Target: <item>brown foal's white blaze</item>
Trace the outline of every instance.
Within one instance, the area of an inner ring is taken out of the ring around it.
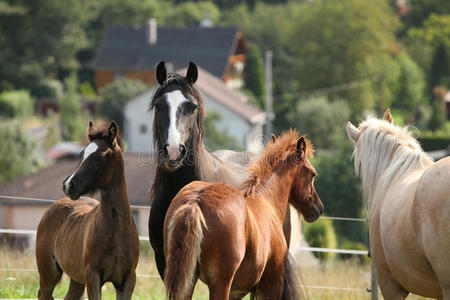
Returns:
[[[83,156],[82,160],[76,169],[71,176],[66,179],[63,184],[66,192],[67,191],[68,191],[70,184],[70,183],[72,179],[76,174],[82,165],[83,163],[87,158],[98,150],[98,146],[95,142],[91,142],[84,150],[83,152]]]
[[[180,106],[185,102],[189,101],[183,94],[180,90],[176,90],[165,94],[165,97],[168,105],[169,111],[169,123],[167,139],[166,143],[166,147],[170,160],[177,160],[180,156],[182,151],[181,148],[184,143],[181,138],[180,133],[177,128],[177,113],[180,109]]]

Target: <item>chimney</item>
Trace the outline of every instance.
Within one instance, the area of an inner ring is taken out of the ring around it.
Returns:
[[[146,40],[147,44],[151,45],[155,45],[157,41],[157,20],[153,18],[149,19],[148,19],[146,23]]]

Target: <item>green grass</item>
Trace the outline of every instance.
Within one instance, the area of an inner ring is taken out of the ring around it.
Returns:
[[[302,278],[303,290],[307,295],[307,299],[314,300],[330,300],[334,299],[349,300],[370,299],[370,294],[364,290],[370,286],[370,266],[362,265],[352,261],[334,261],[328,262],[316,267],[304,267],[299,270]],[[37,271],[25,272],[0,270],[0,298],[36,298],[39,284],[39,278]],[[30,251],[19,252],[3,248],[0,252],[0,268],[36,269],[34,254]],[[162,281],[158,278],[152,278],[138,277],[133,299],[165,299],[165,293]],[[136,274],[157,274],[152,253],[148,251],[142,251]],[[62,280],[57,286],[53,294],[55,298],[63,298],[68,288],[69,279],[64,275]],[[208,299],[208,289],[200,280],[197,284],[193,299]],[[102,299],[115,299],[115,292],[112,284],[106,283],[102,290]],[[331,290],[314,288],[313,286],[328,286],[361,289],[357,291]],[[416,296],[411,296],[407,299],[424,299]]]

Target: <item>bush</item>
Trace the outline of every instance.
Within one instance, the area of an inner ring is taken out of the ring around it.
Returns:
[[[316,97],[300,101],[288,116],[290,123],[298,129],[302,134],[306,133],[316,148],[323,149],[331,149],[336,147],[338,141],[346,139],[345,126],[350,117],[350,110],[347,103],[338,100],[333,102],[329,101],[324,97]]]
[[[320,151],[313,162],[318,174],[315,184],[318,193],[326,208],[326,213],[332,216],[349,217],[358,217],[362,215],[363,204],[360,179],[355,175],[354,166],[351,158],[353,149],[351,141],[343,141],[338,150],[325,153]],[[355,241],[364,242],[366,238],[365,224],[361,222],[352,222],[341,221],[333,223],[340,241],[345,239]]]
[[[100,96],[102,97],[102,101],[100,105],[100,113],[104,115],[107,119],[116,121],[120,128],[124,129],[123,125],[124,121],[123,114],[123,110],[126,102],[130,100],[135,96],[143,92],[149,87],[140,81],[122,78],[107,85],[100,90]]]
[[[80,141],[85,138],[85,132],[87,123],[84,117],[81,104],[79,98],[77,94],[77,88],[78,82],[75,73],[73,73],[65,80],[66,90],[66,96],[59,101],[60,109],[60,120],[62,132],[62,135],[65,140]]]
[[[432,151],[446,149],[450,144],[450,136],[439,136],[428,135],[418,138],[418,140],[422,147],[424,151]]]
[[[343,242],[339,244],[339,248],[343,249],[354,250],[363,250],[367,251],[368,249],[366,245],[364,243],[347,240],[344,240]],[[370,263],[370,259],[368,255],[364,255],[344,254],[339,254],[339,258],[346,260],[355,260],[360,263],[363,264],[368,264]]]
[[[42,79],[37,85],[33,87],[32,92],[32,93],[35,97],[42,98],[50,98],[59,99],[63,96],[64,90],[63,84],[58,80],[54,79]]]
[[[18,90],[14,91],[7,91],[0,94],[0,116],[7,118],[25,118],[31,116],[33,113],[33,100],[30,95],[28,91],[22,90]]]
[[[20,125],[2,125],[0,128],[0,140],[2,141],[0,144],[0,184],[3,184],[10,180],[35,171],[40,167],[41,163],[35,153],[35,144],[21,127]]]
[[[312,223],[303,223],[303,233],[306,240],[311,247],[332,248],[337,248],[337,240],[332,221],[328,219],[320,219]],[[314,252],[315,256],[322,260],[334,258],[337,255],[334,253],[330,253]]]

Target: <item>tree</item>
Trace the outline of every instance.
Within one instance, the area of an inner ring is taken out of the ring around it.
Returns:
[[[205,119],[205,143],[209,150],[214,151],[222,149],[236,150],[237,151],[243,148],[239,146],[239,142],[234,138],[229,135],[226,131],[217,129],[215,125],[216,122],[221,120],[221,116],[217,112],[209,111]]]
[[[425,91],[425,77],[422,70],[420,68],[411,58],[406,55],[400,55],[397,60],[400,67],[400,77],[398,83],[398,91],[395,93],[394,98],[392,105],[394,108],[398,108],[403,109],[409,111],[413,111],[417,108],[419,104],[422,104],[426,102]]]
[[[379,78],[383,78],[385,89],[382,105],[388,106],[392,100],[392,90],[400,74],[398,66],[395,62],[394,56],[398,48],[395,37],[395,33],[400,24],[399,20],[392,9],[385,0],[368,1],[364,0],[343,0],[341,1],[315,1],[311,3],[301,5],[297,10],[295,20],[291,26],[292,30],[286,37],[285,43],[288,47],[298,58],[295,62],[294,74],[300,85],[300,91],[306,91],[334,87],[337,92],[330,93],[329,97],[333,99],[339,98],[347,100],[351,109],[353,118],[360,116],[363,111],[373,109],[380,98],[378,92]]]
[[[302,133],[307,134],[317,149],[334,149],[337,145],[338,142],[346,138],[344,127],[346,123],[349,119],[350,115],[350,111],[348,106],[343,100],[329,101],[324,97],[314,97],[306,100],[299,101],[296,107],[292,108],[290,113],[288,116],[290,123]]]
[[[124,121],[123,110],[126,102],[130,100],[135,96],[143,92],[148,88],[146,84],[142,83],[141,81],[122,78],[107,85],[100,90],[100,95],[102,99],[100,106],[100,113],[106,117],[110,120],[116,121],[120,128],[124,128]]]
[[[2,50],[0,54],[0,84],[0,88],[31,89],[32,95],[34,86],[43,78],[55,75],[60,69],[75,69],[78,65],[75,55],[79,49],[87,46],[85,35],[82,25],[90,14],[89,1],[85,0],[69,0],[65,1],[53,0],[37,0],[33,1],[23,0],[14,1],[14,7],[20,8],[21,12],[15,13],[3,14],[0,19],[0,46]]]
[[[37,170],[42,164],[35,152],[35,144],[26,133],[19,124],[10,124],[6,125],[4,124],[0,126],[0,140],[2,141],[0,144],[0,184],[3,184],[12,179],[19,177]]]
[[[73,71],[70,76],[65,80],[66,91],[66,95],[59,100],[60,112],[60,120],[62,131],[62,135],[65,140],[80,141],[85,138],[85,132],[87,125],[87,123],[84,117],[80,101],[77,92],[78,83],[76,75]]]
[[[432,60],[430,69],[429,80],[429,88],[431,92],[435,86],[446,84],[450,76],[450,63],[449,56],[447,51],[447,47],[443,44],[439,44],[435,50]]]
[[[172,9],[168,11],[165,17],[165,21],[167,25],[178,26],[199,26],[202,20],[209,20],[213,25],[219,20],[220,16],[220,11],[214,3],[210,2],[203,2],[187,2],[177,5]]]
[[[251,45],[248,49],[246,57],[246,66],[244,71],[245,75],[245,87],[250,90],[255,97],[257,101],[257,105],[261,108],[265,108],[264,101],[265,90],[264,79],[264,67],[261,53],[257,45]]]

